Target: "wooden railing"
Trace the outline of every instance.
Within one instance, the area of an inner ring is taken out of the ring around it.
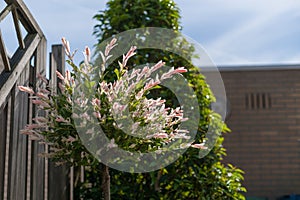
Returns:
[[[22,0],[5,0],[6,6],[0,13],[0,22],[10,15],[13,17],[13,24],[18,43],[18,49],[10,56],[8,55],[6,45],[0,30],[0,199],[16,200],[31,199],[35,200],[52,199],[65,199],[69,198],[68,185],[68,171],[64,168],[56,168],[45,159],[37,155],[45,151],[45,147],[35,142],[28,140],[28,137],[19,133],[27,123],[31,123],[38,111],[32,103],[27,93],[21,92],[17,89],[17,85],[26,85],[34,88],[38,87],[41,83],[37,77],[38,74],[46,75],[46,59],[47,55],[46,42],[46,38],[35,20]],[[56,68],[64,72],[64,54],[62,46],[57,45],[52,48],[50,72],[55,72]],[[50,80],[52,85],[56,85],[55,73],[50,73]],[[26,30],[26,35],[22,35],[21,26]]]

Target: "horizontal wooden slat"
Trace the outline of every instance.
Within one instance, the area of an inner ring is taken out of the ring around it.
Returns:
[[[24,51],[20,51],[15,54],[11,60],[13,70],[8,79],[1,88],[0,91],[0,106],[3,104],[7,96],[16,82],[24,68],[29,61],[31,57],[36,49],[41,39],[39,35],[35,34],[36,35],[28,35],[27,40],[25,38],[25,45],[26,45]],[[27,45],[26,43],[30,43],[28,44]]]

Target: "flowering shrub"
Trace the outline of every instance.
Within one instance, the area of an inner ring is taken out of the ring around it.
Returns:
[[[32,99],[32,103],[38,106],[39,110],[46,111],[46,115],[41,115],[34,118],[34,123],[28,125],[20,133],[28,135],[30,139],[39,141],[43,144],[48,144],[50,148],[44,155],[55,159],[58,164],[68,162],[74,165],[90,165],[95,161],[94,157],[90,154],[83,144],[82,140],[91,140],[99,135],[98,130],[94,126],[88,127],[91,123],[100,126],[110,140],[109,146],[96,150],[99,152],[106,148],[111,148],[120,147],[125,150],[137,152],[160,151],[163,145],[176,141],[181,143],[181,148],[186,148],[190,146],[200,149],[205,149],[204,144],[191,144],[191,138],[188,130],[181,128],[181,123],[187,120],[184,116],[183,111],[180,107],[174,109],[166,107],[164,99],[159,98],[155,99],[146,97],[150,90],[160,87],[158,86],[161,82],[172,77],[176,74],[180,74],[187,71],[183,66],[176,69],[172,68],[163,73],[157,73],[165,64],[161,61],[152,66],[146,66],[142,68],[129,71],[127,65],[127,61],[136,54],[136,47],[131,47],[127,54],[123,56],[122,62],[119,62],[119,68],[114,71],[118,80],[111,82],[106,81],[105,77],[107,62],[111,57],[110,52],[117,44],[115,38],[106,46],[105,51],[100,53],[102,58],[102,63],[100,67],[95,67],[90,64],[90,50],[87,46],[84,52],[85,59],[81,66],[77,67],[73,62],[74,53],[71,53],[69,42],[64,38],[62,40],[69,63],[73,70],[72,72],[67,70],[64,77],[60,72],[56,71],[57,77],[61,80],[59,83],[59,91],[57,92],[56,88],[46,89],[49,85],[47,80],[43,76],[38,76],[45,84],[35,91],[28,87],[19,86],[20,90],[28,93]],[[86,130],[84,137],[79,137],[78,133],[78,129]]]
[[[213,144],[214,148],[204,157],[200,159],[198,150],[194,148],[189,148],[177,161],[165,168],[150,173],[138,174],[125,173],[115,170],[111,170],[111,182],[113,186],[111,193],[113,199],[227,199],[245,199],[243,194],[246,190],[243,186],[243,172],[239,169],[223,162],[221,162],[226,155],[226,151],[223,145],[223,133],[230,132],[220,116],[211,109],[211,105],[216,100],[212,92],[205,76],[199,72],[198,66],[194,65],[192,61],[195,50],[192,45],[186,42],[178,44],[177,40],[169,39],[163,34],[155,37],[159,41],[167,41],[171,43],[172,49],[180,48],[181,56],[166,50],[152,49],[139,50],[139,54],[129,61],[133,65],[156,62],[158,57],[163,59],[167,66],[185,66],[189,71],[183,74],[194,91],[197,97],[200,114],[200,121],[193,127],[199,127],[195,140],[200,142],[206,139],[206,134],[209,128],[212,128],[211,136],[216,138],[216,142]],[[180,32],[182,29],[180,10],[176,3],[172,0],[141,0],[137,1],[127,0],[108,0],[105,8],[97,13],[94,18],[98,21],[94,28],[94,34],[99,44],[118,33],[137,28],[146,27],[160,27]],[[80,196],[85,199],[92,199],[98,192],[93,192],[93,188],[97,188],[100,183],[93,178],[97,169],[93,169],[89,172],[86,171],[86,183],[93,183],[92,188],[81,185],[80,189],[84,195]],[[159,95],[167,98],[166,105],[176,105],[176,98],[166,91],[162,91]],[[206,140],[207,147],[210,140]],[[200,58],[204,55],[199,54]],[[144,35],[148,35],[147,31]]]

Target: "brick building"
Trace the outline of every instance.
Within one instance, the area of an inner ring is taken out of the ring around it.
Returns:
[[[271,66],[219,67],[225,85],[229,111],[226,120],[226,122],[233,133],[226,134],[224,145],[227,150],[227,155],[225,162],[229,162],[239,167],[245,171],[245,179],[244,184],[248,191],[246,196],[257,197],[265,197],[269,199],[277,199],[283,195],[300,194],[300,65],[289,65],[281,66]]]

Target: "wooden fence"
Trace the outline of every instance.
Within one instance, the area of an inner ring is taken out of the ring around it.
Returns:
[[[38,73],[44,75],[46,74],[47,57],[46,42],[45,36],[26,6],[21,0],[4,0],[7,6],[0,12],[0,21],[4,20],[7,16],[12,16],[16,35],[18,43],[18,49],[10,56],[8,55],[4,40],[0,29],[0,199],[17,200],[29,199],[38,200],[48,199],[59,200],[68,199],[72,197],[69,189],[68,170],[64,167],[57,168],[46,160],[37,155],[45,151],[45,147],[35,142],[28,140],[28,137],[18,132],[35,117],[37,110],[26,93],[18,91],[17,85],[27,85],[35,89],[41,83],[37,78]],[[64,73],[64,52],[61,45],[53,45],[50,60],[50,82],[54,87],[58,82],[55,74],[56,68]],[[25,29],[27,35],[22,35],[21,26]]]

